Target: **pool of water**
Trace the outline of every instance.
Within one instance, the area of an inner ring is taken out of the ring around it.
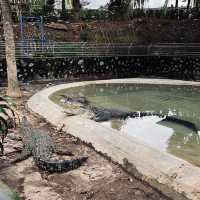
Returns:
[[[54,94],[51,98],[62,106],[64,106],[59,99],[63,98],[59,95],[64,94],[73,97],[84,96],[94,105],[107,108],[111,108],[129,111],[153,111],[160,113],[174,115],[181,119],[186,120],[195,124],[198,129],[200,126],[200,87],[188,86],[151,85],[135,84],[99,84],[97,85],[90,85],[62,90]],[[200,167],[200,133],[187,127],[171,122],[163,121],[162,119],[155,116],[150,117],[136,118],[135,119],[129,118],[125,120],[112,120],[108,122],[103,122],[102,124],[107,127],[119,130],[123,134],[127,134],[137,138],[143,141],[154,148],[158,149],[162,151],[166,151],[174,155],[182,158]]]

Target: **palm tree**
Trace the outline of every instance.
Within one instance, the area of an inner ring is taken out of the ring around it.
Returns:
[[[74,13],[73,12],[74,16],[74,21],[76,21],[76,22],[80,20],[80,15],[81,5],[80,0],[72,0],[73,11]]]
[[[188,13],[190,8],[191,2],[191,0],[188,0],[187,3],[187,11]]]
[[[150,0],[131,0],[132,2],[133,7],[136,8],[143,8],[144,4]]]
[[[187,0],[187,11],[189,11],[191,4],[192,4],[194,8],[198,9],[200,5],[200,0]]]
[[[66,7],[65,0],[62,0],[62,12],[64,13],[66,11]]]
[[[180,1],[176,0],[175,3],[175,9],[178,9],[179,4],[178,6],[179,2]]]
[[[175,0],[175,8],[178,9],[179,4],[179,0]],[[164,7],[166,8],[168,6],[169,0],[165,0]],[[191,0],[187,0],[189,1]]]
[[[13,97],[21,97],[21,94],[17,77],[17,68],[16,64],[15,47],[14,34],[13,29],[12,18],[12,14],[10,5],[9,0],[0,0],[1,11],[2,15],[3,26],[5,43],[6,60],[7,66],[7,76],[8,82],[7,95]]]

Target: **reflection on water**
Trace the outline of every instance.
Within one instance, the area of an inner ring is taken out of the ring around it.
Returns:
[[[171,137],[173,134],[173,129],[157,124],[157,122],[161,121],[162,119],[158,117],[154,116],[150,117],[138,118],[129,118],[126,120],[113,120],[109,122],[103,122],[102,124],[108,127],[113,128],[113,122],[114,124],[114,129],[119,122],[117,131],[118,130],[125,134],[127,134],[135,137],[143,141],[151,146],[160,150],[164,151],[167,149],[168,145],[168,141]]]
[[[196,165],[200,165],[200,138],[198,134],[190,129],[181,125],[170,122],[162,121],[162,119],[154,116],[155,117],[134,118],[129,118],[125,120],[114,120],[107,122],[103,122],[102,124],[109,128],[113,128],[119,130],[123,134],[127,134],[134,137],[144,142],[152,147],[162,151],[166,151],[174,155],[184,159]]]
[[[129,84],[105,84],[103,85],[92,85],[64,90],[59,92],[54,95],[54,100],[59,102],[60,98],[60,94],[66,94],[70,96],[86,96],[93,105],[102,106],[102,107],[119,109],[129,111],[154,111],[159,113],[176,115],[179,118],[192,122],[200,129],[200,88],[191,86],[178,86]],[[172,154],[185,159],[195,164],[200,166],[200,139],[198,133],[183,126],[170,122],[162,121],[162,119],[154,116],[155,117],[145,117],[141,119],[137,118],[138,119],[115,120],[103,123],[106,126],[119,130],[124,134],[128,134],[133,136],[162,151],[167,151]]]

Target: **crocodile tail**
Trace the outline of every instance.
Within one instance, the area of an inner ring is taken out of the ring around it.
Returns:
[[[76,169],[80,167],[88,158],[89,157],[82,157],[78,158],[70,160],[56,161],[52,160],[52,161],[38,159],[37,161],[36,159],[36,163],[39,168],[39,169],[47,171],[51,173],[58,172],[64,172]]]

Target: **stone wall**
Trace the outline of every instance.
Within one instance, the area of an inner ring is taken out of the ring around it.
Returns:
[[[200,57],[111,57],[109,58],[74,58],[52,59],[25,59],[17,61],[18,67],[18,74],[19,80],[24,81],[36,80],[41,79],[61,79],[65,78],[66,80],[78,78],[81,79],[95,79],[118,78],[141,77],[159,77],[175,79],[192,80],[200,80]],[[0,60],[0,81],[4,81],[6,77],[6,68],[5,61]]]

